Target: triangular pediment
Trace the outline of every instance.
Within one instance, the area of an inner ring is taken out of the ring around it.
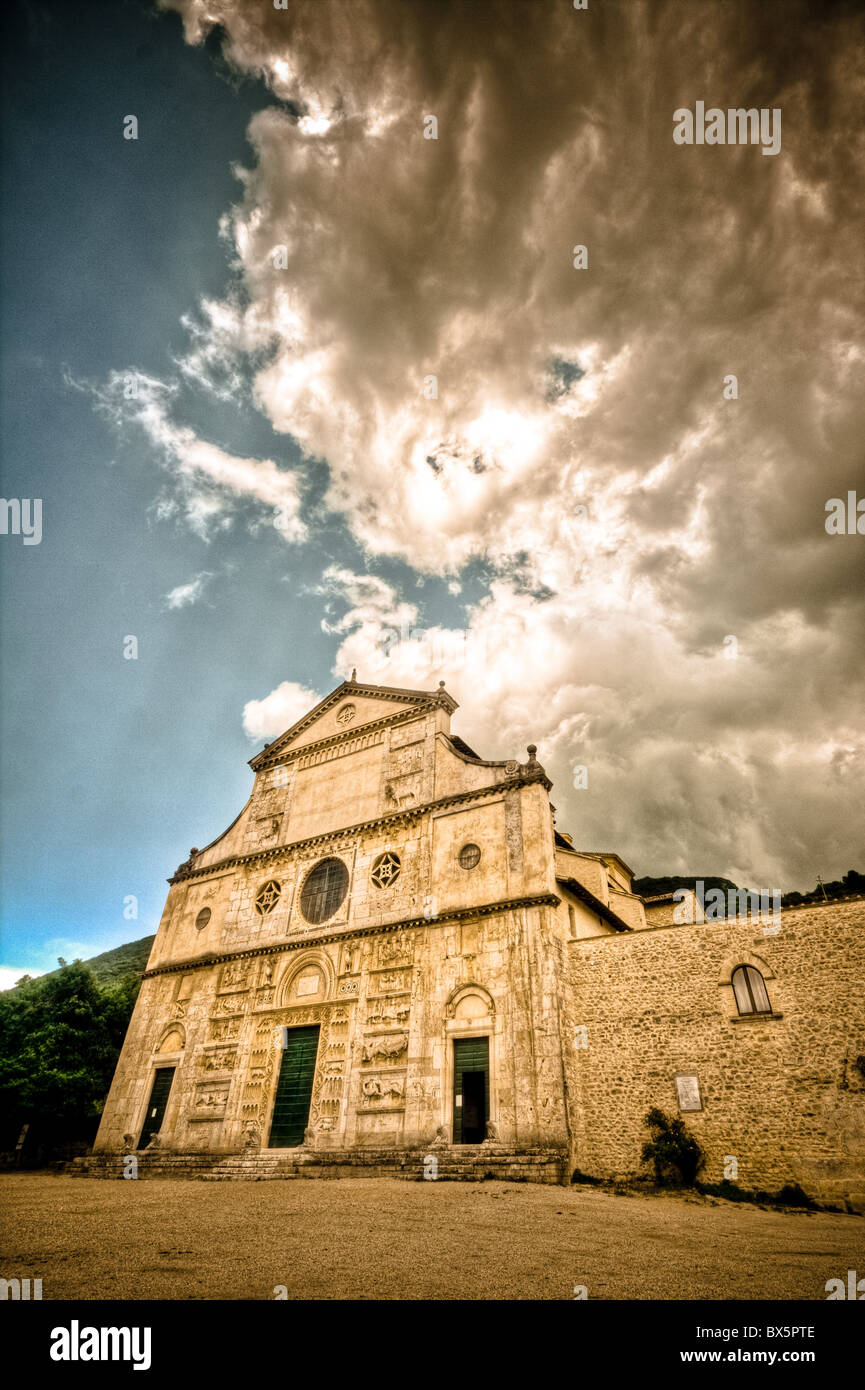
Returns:
[[[354,680],[344,682],[273,742],[266,745],[249,763],[254,770],[267,765],[280,754],[324,740],[351,735],[354,731],[390,718],[397,719],[414,712],[439,707],[451,713],[458,707],[456,702],[442,687],[432,692],[362,684]]]

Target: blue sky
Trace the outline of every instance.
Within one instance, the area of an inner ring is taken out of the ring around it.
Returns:
[[[848,271],[861,212],[846,163],[843,121],[855,119],[848,19],[782,43],[753,16],[738,26],[716,4],[704,7],[697,59],[684,63],[681,12],[661,4],[652,34],[640,28],[639,7],[611,7],[608,28],[557,5],[528,57],[512,10],[499,8],[495,53],[465,10],[434,29],[448,62],[431,51],[434,11],[420,3],[404,26],[389,1],[344,7],[337,37],[333,6],[275,14],[218,0],[222,30],[209,30],[197,3],[13,4],[5,43],[2,258],[2,495],[43,499],[42,543],[2,536],[2,966],[15,977],[155,931],[173,867],[229,824],[249,793],[248,757],[356,665],[363,680],[433,689],[443,675],[462,707],[453,727],[488,756],[520,756],[532,740],[555,780],[559,822],[587,849],[617,849],[638,873],[719,873],[760,886],[805,887],[863,864],[862,539],[825,536],[824,500],[855,486],[862,418],[854,316],[863,296]],[[720,99],[786,105],[783,151],[679,149],[670,138],[671,111],[716,84]],[[811,70],[838,95],[833,140],[820,142],[818,106],[799,96]],[[721,380],[734,370],[743,382],[738,411],[721,400]],[[800,282],[806,246],[822,265],[819,287]],[[288,534],[272,522],[281,488],[291,504]],[[570,263],[575,241],[591,248],[584,278]],[[423,142],[423,116],[438,112],[439,140]],[[270,252],[285,242],[290,264],[280,280]],[[139,139],[122,138],[126,114],[137,114]],[[588,791],[575,791],[575,766],[589,767]],[[138,660],[123,659],[125,636],[138,638]],[[440,388],[431,402],[421,388],[431,371]],[[138,898],[138,919],[123,918],[126,896]],[[797,345],[822,342],[816,366]]]

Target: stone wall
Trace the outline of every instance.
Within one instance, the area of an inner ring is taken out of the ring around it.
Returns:
[[[739,1186],[773,1191],[792,1181],[817,1198],[865,1204],[865,1079],[855,1060],[865,1054],[865,900],[783,911],[780,932],[769,934],[752,921],[651,929],[569,942],[561,947],[564,976],[563,1041],[574,1167],[594,1177],[622,1176],[639,1170],[645,1115],[652,1106],[679,1115],[676,1073],[697,1075],[704,1109],[683,1116],[707,1153],[704,1181],[719,1182],[730,1157],[737,1161]],[[730,983],[731,971],[742,962],[755,965],[764,976],[773,1010],[772,1016],[739,1017]]]

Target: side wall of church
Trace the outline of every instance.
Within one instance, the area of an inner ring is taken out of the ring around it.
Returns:
[[[703,1109],[683,1116],[707,1154],[704,1181],[720,1182],[731,1156],[737,1161],[740,1187],[775,1191],[793,1181],[814,1197],[865,1202],[865,1076],[857,1060],[865,1056],[865,900],[783,912],[780,932],[765,935],[755,922],[728,922],[654,929],[568,942],[559,946],[567,985],[563,993],[563,1046],[575,1167],[593,1177],[632,1174],[639,1170],[646,1112],[654,1107],[679,1115],[676,1074],[697,1075]],[[764,974],[773,1016],[739,1017],[729,978],[738,964],[753,964]]]

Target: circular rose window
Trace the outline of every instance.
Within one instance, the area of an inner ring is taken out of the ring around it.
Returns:
[[[203,930],[208,924],[211,918],[211,909],[208,907],[204,907],[199,912],[195,920],[195,925],[198,930]]]
[[[342,904],[348,891],[349,877],[348,870],[341,859],[333,857],[320,861],[307,876],[301,892],[300,905],[302,914],[307,921],[313,924],[320,924],[333,916]]]
[[[467,871],[477,866],[480,860],[481,852],[478,846],[472,842],[463,846],[458,857],[460,866]]]

